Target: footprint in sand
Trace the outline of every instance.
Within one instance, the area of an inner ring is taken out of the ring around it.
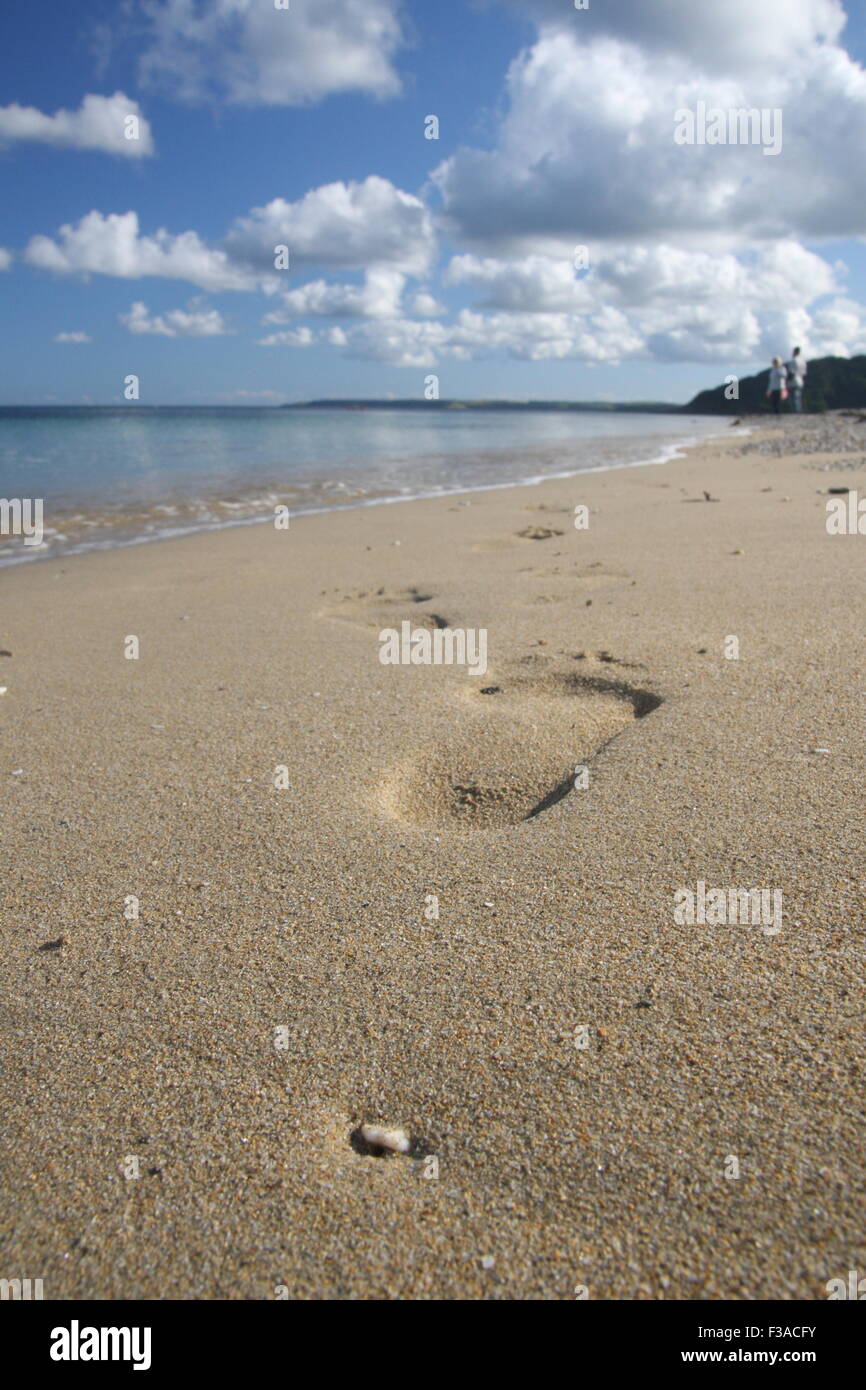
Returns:
[[[520,540],[542,541],[560,537],[565,534],[564,530],[552,526],[528,525],[519,531],[512,533],[505,533],[476,543],[470,548],[477,553],[513,549],[517,547]]]
[[[387,627],[399,627],[401,619],[410,619],[414,627],[443,629],[453,625],[448,618],[428,607],[434,600],[434,594],[424,585],[398,589],[387,589],[383,587],[346,593],[335,591],[333,595],[325,595],[327,602],[319,609],[318,616],[347,622],[364,627],[380,630]]]
[[[627,574],[604,571],[595,567],[570,573],[558,566],[556,569],[528,569],[519,572],[532,574],[532,578],[528,581],[519,599],[511,605],[516,608],[526,608],[561,603],[574,603],[597,591],[615,586],[624,587],[632,582]],[[532,589],[541,585],[541,592],[533,593]],[[568,581],[569,588],[562,588],[563,581]]]
[[[459,694],[460,714],[447,738],[388,771],[378,788],[379,805],[391,816],[408,823],[448,830],[484,830],[533,821],[573,791],[575,766],[589,764],[612,740],[663,703],[657,694],[590,671],[542,671],[537,660],[529,658],[530,670],[489,673],[476,685],[463,687]]]
[[[581,651],[575,655],[575,660],[581,662],[595,662],[605,665],[614,665],[628,669],[642,669],[642,663],[629,662],[614,656],[605,649],[594,653]]]
[[[535,541],[545,540],[564,535],[563,530],[544,526],[532,525],[524,528],[520,531],[515,533],[518,537]]]

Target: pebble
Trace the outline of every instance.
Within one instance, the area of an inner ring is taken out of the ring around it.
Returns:
[[[735,451],[741,456],[757,454],[781,457],[792,455],[839,454],[853,456],[830,464],[810,465],[826,472],[830,467],[842,469],[861,469],[866,467],[866,428],[862,419],[855,420],[841,412],[829,412],[809,417],[786,416],[769,437],[747,440]],[[749,424],[769,423],[769,417],[752,417]]]
[[[371,1147],[384,1149],[391,1152],[406,1154],[410,1151],[411,1142],[404,1129],[365,1124],[361,1124],[360,1133],[365,1143]]]

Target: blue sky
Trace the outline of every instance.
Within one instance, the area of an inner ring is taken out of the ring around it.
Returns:
[[[291,0],[287,12],[268,0],[44,0],[39,5],[9,4],[0,15],[0,313],[0,402],[119,402],[127,373],[140,376],[142,403],[268,404],[320,396],[418,396],[435,373],[443,396],[685,399],[730,373],[751,373],[798,340],[811,354],[866,352],[866,22],[837,0],[737,0],[707,8],[686,0],[607,0],[579,13],[564,0],[437,0]],[[684,147],[674,142],[675,111],[701,103],[723,112],[739,106],[783,113],[782,152],[734,143]],[[289,270],[274,268],[275,246],[289,246]],[[439,119],[439,140],[425,140],[425,116]],[[137,142],[123,135],[130,115],[139,121]],[[586,246],[587,269],[574,264],[577,246]]]

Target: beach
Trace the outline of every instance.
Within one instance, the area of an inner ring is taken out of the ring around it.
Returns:
[[[866,1260],[863,1238],[863,745],[866,721],[862,626],[863,536],[827,533],[827,488],[865,485],[863,423],[804,425],[793,419],[701,445],[669,463],[303,517],[9,567],[0,577],[2,784],[3,1253],[5,1273],[43,1279],[46,1299],[814,1299]],[[452,664],[382,664],[380,634],[408,622],[427,631],[486,631],[485,671]],[[781,923],[675,921],[676,893],[759,889],[781,894]],[[365,1153],[356,1132],[365,1123],[404,1128],[410,1153]]]

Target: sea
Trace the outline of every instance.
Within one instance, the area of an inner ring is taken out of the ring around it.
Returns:
[[[665,463],[691,443],[730,431],[728,419],[681,414],[443,409],[417,411],[355,408],[130,407],[0,407],[0,565],[34,562],[44,558],[155,541],[192,532],[274,521],[276,506],[288,507],[290,516],[539,482],[595,470]],[[42,541],[37,545],[10,533],[14,509],[2,508],[3,499],[42,503]]]

